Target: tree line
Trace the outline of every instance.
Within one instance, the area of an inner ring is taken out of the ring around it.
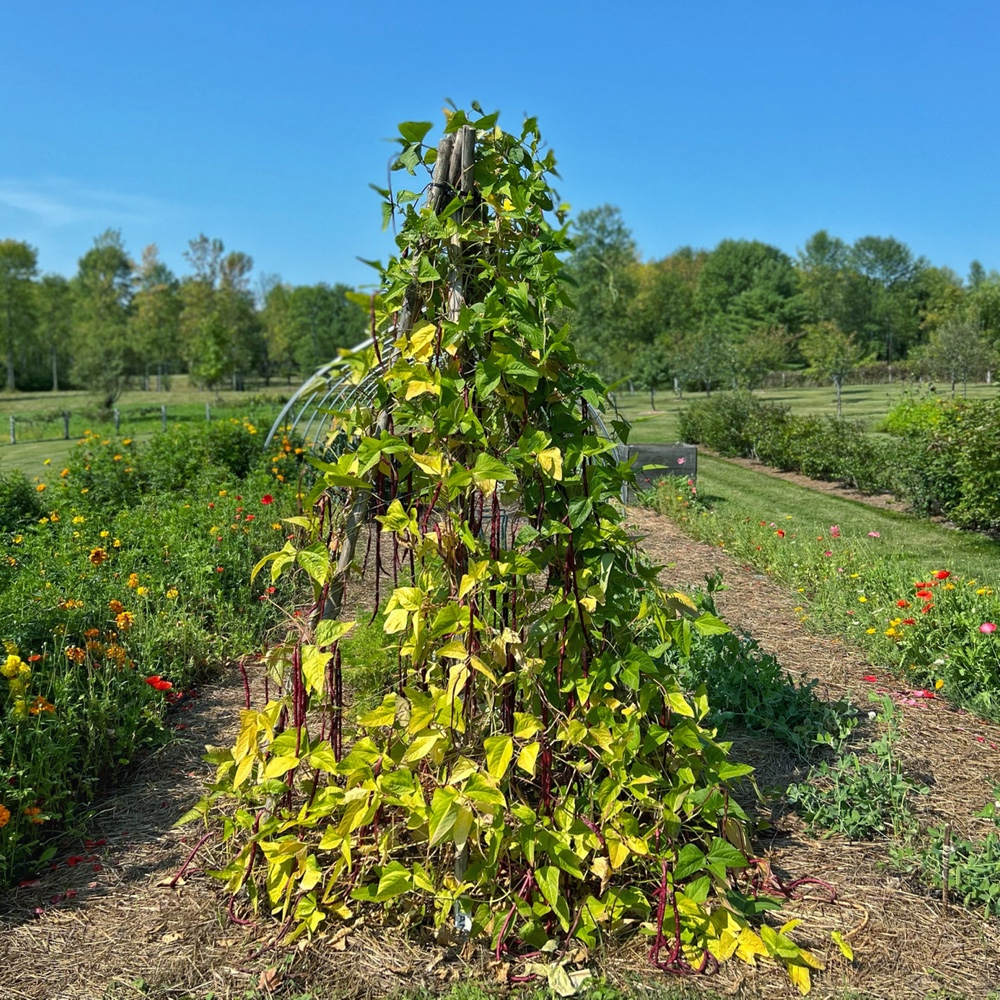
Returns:
[[[893,237],[865,236],[850,244],[822,230],[810,237],[795,257],[761,241],[725,239],[713,251],[683,247],[661,260],[641,261],[635,242],[618,209],[607,205],[580,213],[576,221],[575,250],[567,265],[575,306],[569,316],[581,351],[611,383],[625,380],[651,390],[671,383],[710,391],[714,386],[755,388],[773,371],[805,369],[839,386],[851,369],[866,362],[905,367],[907,371],[963,382],[982,375],[995,363],[1000,342],[1000,274],[974,261],[965,280],[947,267],[935,267]]]
[[[156,245],[145,247],[138,262],[128,254],[119,231],[108,229],[80,259],[74,277],[38,273],[37,250],[23,241],[0,239],[0,347],[5,357],[4,372],[7,391],[83,387],[94,390],[109,408],[127,385],[146,384],[183,371],[210,390],[229,382],[238,389],[250,375],[269,383],[271,378],[305,374],[365,338],[367,311],[345,296],[352,290],[344,284],[289,285],[270,275],[252,282],[253,259],[242,251],[226,251],[222,241],[202,235],[191,241],[184,255],[191,272],[179,277],[161,260]]]

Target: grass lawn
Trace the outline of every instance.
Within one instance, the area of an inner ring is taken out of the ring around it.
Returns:
[[[63,459],[88,428],[110,435],[114,430],[113,419],[98,412],[95,396],[83,390],[0,394],[0,469],[18,468],[30,476],[43,474],[42,462],[48,457],[55,465]],[[141,440],[162,428],[161,406],[166,406],[168,423],[206,421],[206,403],[213,419],[249,418],[265,436],[287,398],[299,387],[297,381],[290,387],[281,382],[240,392],[225,389],[218,393],[190,385],[188,376],[172,376],[170,390],[161,392],[133,390],[124,393],[117,404],[120,416],[120,435]],[[15,417],[17,444],[9,443],[9,419]],[[64,440],[63,411],[70,412],[69,440]]]
[[[616,394],[619,410],[633,425],[630,443],[672,442],[678,440],[678,414],[693,401],[706,398],[704,393],[688,393],[680,400],[671,392],[660,392],[655,395],[656,410],[651,410],[648,392],[629,393],[625,391]],[[912,383],[895,383],[891,384],[845,386],[842,392],[843,417],[850,419],[862,420],[873,426],[906,393],[915,391]],[[804,388],[759,390],[756,395],[765,400],[789,406],[795,415],[836,414],[835,389],[825,386]],[[989,386],[982,383],[969,385],[968,398],[993,398],[1000,390],[1000,382]],[[935,395],[950,399],[948,387],[939,387]]]
[[[816,491],[767,474],[754,471],[722,459],[699,454],[697,486],[700,496],[728,522],[750,518],[755,524],[764,518],[810,539],[828,533],[831,525],[838,525],[845,537],[867,538],[868,532],[877,531],[881,537],[872,540],[872,549],[915,578],[922,576],[931,568],[948,568],[964,576],[995,582],[1000,581],[1000,543],[975,533],[963,532],[900,513],[881,510],[850,499]]]

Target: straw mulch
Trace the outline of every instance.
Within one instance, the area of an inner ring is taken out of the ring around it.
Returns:
[[[377,997],[422,987],[436,991],[471,977],[504,983],[514,970],[456,942],[362,926],[337,932],[286,955],[273,948],[274,925],[241,926],[230,920],[215,882],[203,872],[224,860],[214,838],[201,849],[184,878],[170,884],[203,831],[196,823],[175,831],[171,823],[200,796],[213,770],[200,759],[205,745],[231,744],[244,698],[240,674],[232,667],[172,719],[177,739],[151,757],[99,805],[89,835],[96,844],[70,843],[38,881],[0,897],[0,998],[12,1000],[128,1000],[141,996],[201,1000],[211,990],[219,1000],[257,995],[294,996],[309,988],[319,997]],[[787,905],[784,918],[803,917],[796,937],[828,962],[828,971],[815,979],[813,997],[867,998],[983,997],[1000,987],[1000,925],[943,901],[892,871],[885,844],[851,844],[837,838],[817,840],[778,808],[773,826],[756,845],[782,879],[816,876],[837,886],[834,904],[819,889]],[[691,540],[665,518],[637,509],[629,517],[652,559],[665,565],[665,582],[693,586],[720,568],[728,588],[716,595],[720,611],[733,628],[753,635],[794,674],[817,678],[831,698],[850,691],[863,706],[872,666],[840,642],[805,632],[793,595],[754,571],[736,564],[721,550]],[[950,822],[961,833],[1000,780],[1000,731],[937,700],[903,706],[902,757],[906,770],[931,788],[916,804],[922,824]],[[780,998],[798,995],[785,976],[768,965],[749,970],[730,963],[714,978],[684,983],[695,990],[742,997]],[[802,762],[766,736],[734,733],[734,757],[755,764],[760,788],[779,788],[802,775]],[[628,984],[637,997],[676,981],[651,972],[639,940],[591,958],[613,980]],[[855,964],[845,963],[829,939],[838,929],[855,949]]]

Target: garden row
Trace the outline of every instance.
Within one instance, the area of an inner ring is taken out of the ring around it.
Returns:
[[[0,566],[0,778],[0,885],[55,855],[61,836],[81,829],[94,794],[145,750],[167,738],[169,714],[183,709],[209,666],[259,646],[278,613],[265,594],[250,595],[247,584],[253,564],[287,530],[280,519],[293,511],[300,456],[288,439],[265,456],[257,429],[246,420],[228,420],[201,427],[177,427],[145,443],[88,435],[74,450],[63,469],[50,465],[32,482],[19,472],[0,476],[0,534],[5,544]]]
[[[995,543],[974,536],[963,546],[958,538],[924,538],[928,531],[943,535],[947,531],[914,519],[874,511],[732,466],[734,482],[725,484],[725,496],[714,495],[719,486],[700,480],[697,490],[685,480],[665,481],[651,498],[655,507],[681,524],[690,535],[721,547],[737,559],[761,569],[798,590],[803,606],[798,609],[816,630],[842,635],[864,650],[872,662],[905,678],[917,697],[932,697],[943,689],[949,700],[993,719],[1000,717],[1000,646],[995,623],[1000,622],[1000,598],[995,594],[996,562]],[[770,497],[767,510],[753,488],[758,479],[780,486],[781,497]],[[931,550],[938,561],[950,547],[954,561],[929,564],[914,553]]]
[[[753,457],[768,465],[820,479],[848,482],[866,493],[889,492],[908,502],[917,514],[944,516],[960,527],[975,530],[1000,530],[1000,400],[953,400],[905,398],[890,411],[879,428],[890,436],[874,437],[861,423],[827,416],[793,416],[787,407],[764,401],[748,392],[721,393],[690,405],[680,416],[680,435],[685,441],[704,445],[726,456]]]

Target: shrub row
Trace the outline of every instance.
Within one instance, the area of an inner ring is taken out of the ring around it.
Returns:
[[[683,440],[704,445],[724,455],[752,458],[785,471],[795,471],[814,478],[845,482],[865,492],[890,492],[909,503],[917,514],[945,516],[959,527],[974,530],[1000,531],[1000,400],[933,400],[905,399],[888,414],[880,428],[891,436],[883,439],[869,434],[862,423],[831,417],[793,416],[788,408],[743,392],[721,393],[691,405],[680,415],[680,429]]]

